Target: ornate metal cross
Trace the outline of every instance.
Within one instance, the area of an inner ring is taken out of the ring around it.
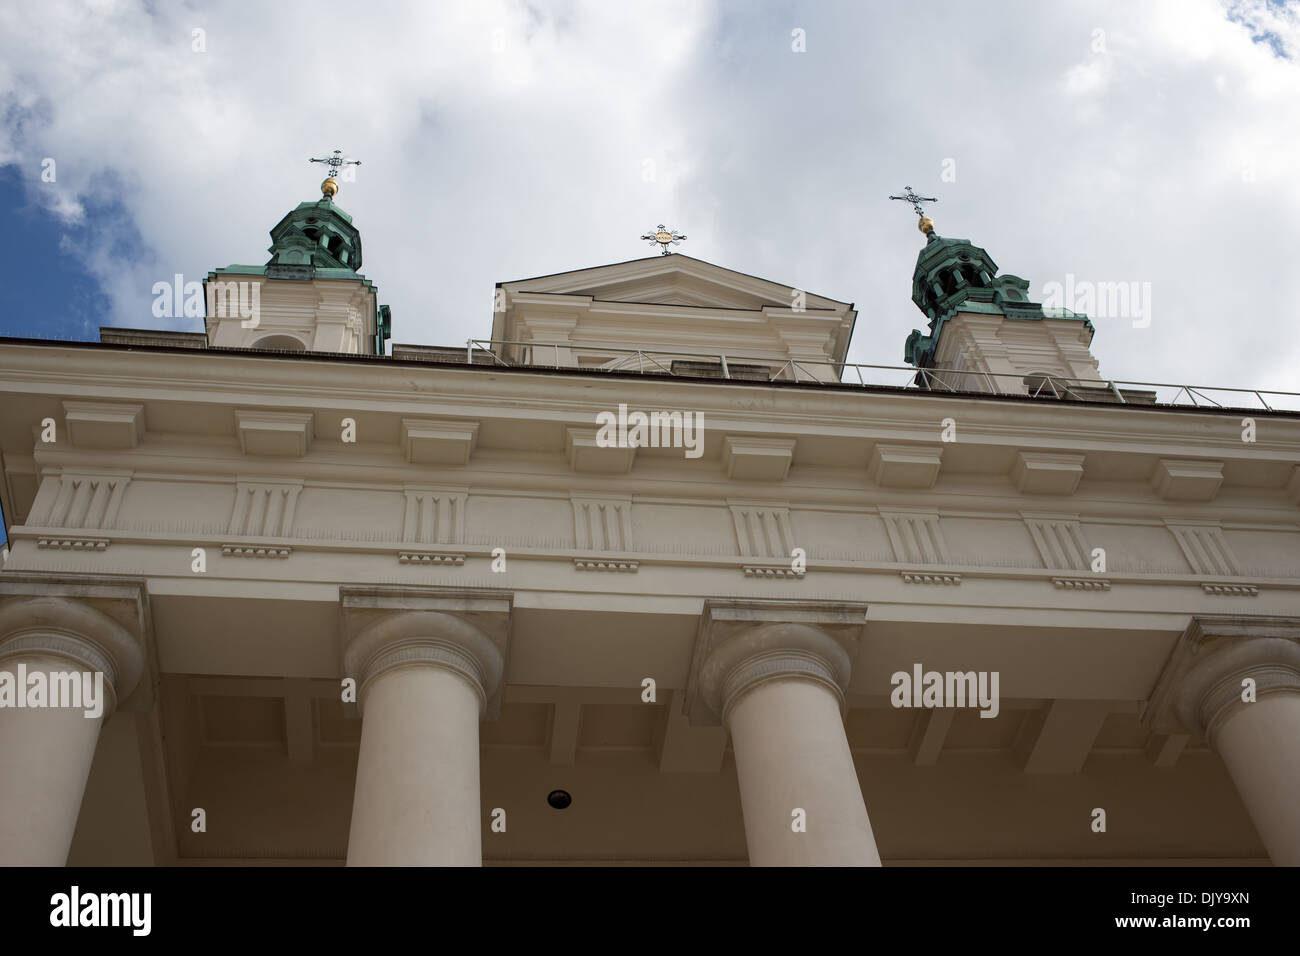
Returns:
[[[350,165],[360,165],[362,161],[348,160],[344,160],[342,156],[342,150],[336,149],[331,157],[321,158],[310,158],[309,162],[325,164],[329,169],[326,179],[335,179],[340,168]]]
[[[661,245],[661,254],[665,256],[671,254],[669,245],[676,245],[687,238],[686,234],[681,234],[674,230],[667,230],[663,224],[659,224],[655,230],[646,233],[640,238]]]
[[[912,204],[919,218],[925,218],[925,212],[921,204],[924,202],[937,202],[937,198],[919,196],[913,192],[911,185],[905,187],[905,191],[903,195],[895,195],[888,197],[889,199],[906,201]]]

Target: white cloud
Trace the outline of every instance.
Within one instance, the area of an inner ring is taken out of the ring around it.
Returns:
[[[107,291],[106,323],[152,326],[150,286],[179,272],[197,279],[215,266],[266,261],[267,230],[295,203],[315,197],[321,174],[306,161],[339,146],[365,163],[338,198],[364,234],[365,271],[393,306],[397,341],[455,343],[489,334],[494,282],[654,254],[636,237],[660,221],[692,236],[679,251],[858,304],[854,359],[897,365],[906,333],[924,320],[909,302],[911,268],[921,241],[906,210],[884,198],[907,183],[942,199],[933,212],[941,233],[971,237],[1007,271],[1031,278],[1034,292],[1069,273],[1095,281],[1151,281],[1154,311],[1149,329],[1099,319],[1095,347],[1105,375],[1300,388],[1300,340],[1290,279],[1300,228],[1300,185],[1292,175],[1300,149],[1300,69],[1256,37],[1266,31],[1295,56],[1295,15],[1260,3],[1224,5],[1209,0],[1021,5],[1012,10],[953,2],[771,8],[685,2],[637,6],[597,2],[424,4],[214,3],[195,8],[124,1],[88,7],[56,2],[0,8],[0,159],[19,163],[34,196],[57,216],[115,200],[130,218],[78,246]],[[58,159],[58,190],[38,179],[43,156]],[[807,30],[807,53],[791,52],[792,28]],[[956,159],[957,182],[940,181],[943,159]],[[205,30],[206,53],[192,52],[193,29]],[[1105,54],[1093,51],[1094,30],[1105,30]]]

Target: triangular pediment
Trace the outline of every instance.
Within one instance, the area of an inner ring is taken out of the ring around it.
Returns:
[[[755,277],[680,254],[671,254],[504,283],[502,287],[512,294],[521,292],[587,296],[598,301],[725,309],[760,310],[766,307],[790,309],[795,287]],[[811,310],[842,311],[849,304],[805,292],[804,307]]]

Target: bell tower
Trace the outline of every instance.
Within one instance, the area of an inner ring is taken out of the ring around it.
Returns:
[[[1088,316],[1065,309],[1047,308],[1028,299],[1029,281],[1011,274],[1001,274],[988,252],[965,239],[940,237],[919,203],[932,200],[914,196],[908,186],[907,195],[893,198],[911,200],[919,215],[918,229],[926,236],[926,246],[919,252],[913,276],[912,300],[929,320],[926,334],[914,329],[905,342],[904,360],[918,368],[918,385],[970,391],[991,391],[999,393],[1040,394],[1096,399],[1105,386],[1089,347],[1095,330]]]
[[[350,216],[336,205],[337,169],[360,161],[344,161],[337,149],[331,158],[316,161],[330,166],[319,200],[300,203],[271,229],[270,259],[263,266],[233,265],[210,272],[205,283],[206,325],[209,346],[368,354],[384,354],[384,342],[391,335],[391,314],[388,306],[377,304],[377,287],[359,272],[362,264],[361,237]]]

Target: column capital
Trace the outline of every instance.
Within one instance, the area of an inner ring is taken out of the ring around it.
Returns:
[[[707,600],[701,615],[683,707],[692,726],[724,726],[733,704],[752,688],[770,680],[799,679],[822,684],[836,696],[842,712],[852,665],[865,625],[867,604],[854,602],[844,603],[771,600]]]
[[[508,644],[513,594],[507,591],[404,587],[341,587],[340,595],[343,618],[343,672],[358,681],[358,706],[363,708],[367,686],[381,675],[406,666],[436,666],[452,672],[466,680],[479,696],[481,713],[490,720],[499,714],[502,679]]]
[[[103,674],[108,693],[104,711],[105,719],[140,686],[148,668],[143,611],[143,583],[135,580],[102,580],[17,574],[0,582],[0,669],[8,669],[7,662],[24,656],[54,658],[66,662],[68,669]]]
[[[1248,706],[1241,698],[1244,678],[1254,679],[1257,698],[1276,693],[1300,693],[1300,618],[1226,616],[1222,617],[1195,617],[1180,637],[1160,677],[1143,714],[1143,721],[1155,732],[1201,735],[1213,746],[1218,729],[1239,707]]]

